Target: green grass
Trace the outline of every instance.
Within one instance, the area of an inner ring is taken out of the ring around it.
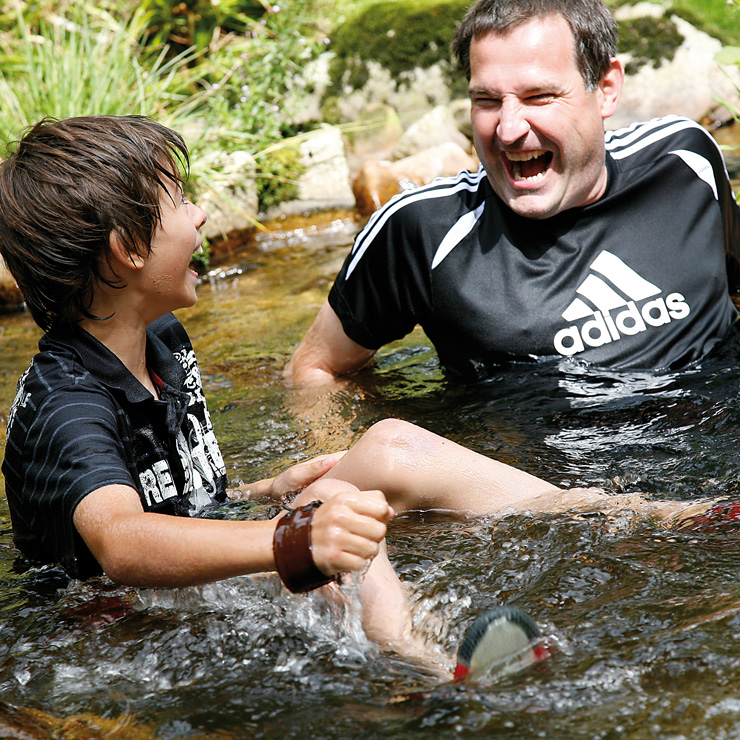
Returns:
[[[93,24],[90,16],[82,9],[67,24],[41,22],[40,34],[33,33],[26,25],[22,14],[18,11],[16,19],[20,43],[15,53],[6,58],[0,73],[0,140],[4,142],[14,139],[22,129],[47,116],[58,118],[83,115],[104,114],[118,115],[132,113],[154,116],[171,125],[181,125],[198,101],[187,78],[187,63],[193,55],[186,53],[168,60],[161,56],[150,58],[144,66],[136,53],[138,38],[142,30],[136,14],[126,25],[105,14],[100,14]]]

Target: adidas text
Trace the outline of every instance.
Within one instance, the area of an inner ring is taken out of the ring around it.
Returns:
[[[583,351],[588,347],[598,347],[619,339],[624,336],[631,336],[647,330],[648,326],[658,327],[669,323],[674,320],[685,319],[690,313],[690,307],[681,293],[670,293],[664,300],[661,296],[645,302],[639,309],[634,301],[627,302],[626,307],[619,311],[594,311],[591,317],[580,326],[574,324],[558,331],[554,338],[554,347],[560,355],[571,356]]]

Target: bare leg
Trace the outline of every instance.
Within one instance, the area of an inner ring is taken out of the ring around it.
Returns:
[[[372,559],[363,576],[360,591],[363,627],[368,637],[384,649],[389,650],[418,663],[445,678],[450,678],[450,658],[414,634],[412,630],[412,616],[407,594],[388,558],[386,545],[384,540],[376,557]],[[295,500],[295,505],[304,505],[316,499],[312,486],[308,486]],[[327,499],[327,488],[323,485],[321,489],[323,498]],[[344,489],[337,484],[337,492]]]
[[[389,419],[374,425],[324,477],[349,482],[361,490],[381,490],[397,513],[411,510],[442,509],[477,515],[514,513],[528,511],[539,513],[597,512],[612,513],[628,510],[661,520],[668,526],[678,525],[685,517],[705,512],[714,502],[692,504],[670,501],[650,501],[640,494],[611,495],[597,488],[564,490],[513,467],[484,456],[414,425],[399,420]],[[368,635],[377,642],[429,666],[440,667],[441,662],[424,642],[412,634],[410,607],[403,587],[393,569],[383,547],[368,569],[362,585],[363,625]],[[297,500],[300,504],[313,499],[310,485]]]
[[[690,505],[675,501],[650,501],[640,494],[613,495],[596,488],[562,489],[523,471],[480,454],[412,424],[396,419],[387,419],[372,426],[350,450],[325,476],[351,482],[362,490],[381,489],[397,513],[412,510],[442,509],[477,515],[514,513],[529,511],[537,513],[559,513],[593,511],[612,513],[627,509],[646,516],[653,516],[672,526],[685,515],[699,513],[710,507],[713,501]]]

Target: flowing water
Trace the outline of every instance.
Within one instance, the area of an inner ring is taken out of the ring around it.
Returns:
[[[14,551],[5,499],[0,504],[0,700],[61,718],[88,713],[145,738],[540,738],[740,738],[740,526],[683,534],[671,533],[633,515],[511,516],[496,520],[462,521],[431,514],[400,516],[388,534],[391,558],[411,592],[417,629],[447,650],[453,652],[467,623],[484,608],[503,603],[521,606],[536,618],[552,648],[553,659],[513,675],[472,686],[445,686],[416,666],[381,653],[367,641],[358,625],[356,583],[348,583],[346,606],[316,596],[287,596],[273,576],[247,577],[196,589],[140,592],[98,580],[72,584],[56,569],[27,568]],[[462,386],[447,382],[421,332],[381,351],[376,368],[327,397],[286,390],[280,371],[324,298],[357,226],[347,213],[309,227],[290,226],[245,248],[201,283],[197,306],[180,314],[199,354],[210,406],[232,481],[264,477],[295,461],[347,445],[372,423],[388,416],[402,417],[564,486],[590,484],[682,500],[725,494],[737,497],[740,474],[740,343],[736,335],[697,368],[679,373],[611,372],[548,363],[510,366],[484,385]],[[25,367],[39,336],[27,315],[9,315],[0,320],[0,409],[9,408],[16,378]],[[218,511],[218,516],[260,515],[242,503]],[[64,737],[92,737],[79,730]]]

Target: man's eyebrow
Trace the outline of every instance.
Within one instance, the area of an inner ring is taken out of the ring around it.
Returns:
[[[549,94],[558,94],[561,90],[561,86],[556,84],[542,83],[537,83],[530,86],[521,88],[514,93],[517,97],[526,97],[534,95]],[[501,97],[505,94],[497,90],[482,86],[469,86],[468,91],[468,96],[482,95],[492,97]]]
[[[498,96],[501,94],[499,92],[486,87],[480,86],[469,86],[468,91],[468,95],[479,95]]]

